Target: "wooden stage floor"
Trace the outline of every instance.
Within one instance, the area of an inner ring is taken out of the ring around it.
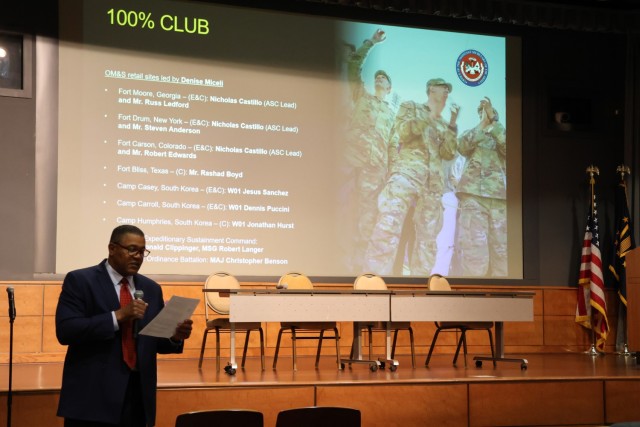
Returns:
[[[177,414],[196,410],[230,408],[245,408],[261,410],[265,415],[265,426],[274,426],[278,410],[299,406],[349,406],[361,409],[363,416],[363,426],[424,426],[506,426],[561,425],[602,426],[624,421],[640,421],[640,366],[635,357],[610,354],[595,356],[574,353],[517,355],[528,360],[528,368],[523,371],[518,363],[499,362],[495,369],[489,361],[480,368],[476,367],[470,354],[468,368],[460,358],[457,367],[452,366],[452,354],[434,355],[429,368],[424,366],[425,355],[417,355],[416,368],[411,368],[410,356],[399,356],[399,368],[393,372],[386,368],[371,373],[367,365],[355,364],[341,371],[337,370],[334,357],[323,353],[320,369],[313,368],[314,358],[308,356],[298,357],[298,371],[292,371],[291,356],[280,357],[277,371],[271,368],[272,358],[266,357],[266,371],[261,371],[259,357],[248,358],[245,369],[239,368],[235,375],[215,371],[215,358],[205,358],[202,371],[198,369],[198,359],[163,359],[159,361],[158,427],[172,427]],[[12,410],[13,426],[62,426],[61,420],[54,417],[62,371],[62,363],[29,363],[13,365],[12,392]],[[8,364],[2,364],[0,371],[0,416],[7,416]]]

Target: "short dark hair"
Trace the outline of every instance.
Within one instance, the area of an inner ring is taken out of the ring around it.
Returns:
[[[113,230],[110,238],[110,242],[119,243],[122,237],[126,234],[134,234],[140,236],[144,238],[145,236],[143,231],[139,228],[133,225],[125,224],[126,225],[121,225],[117,227]]]

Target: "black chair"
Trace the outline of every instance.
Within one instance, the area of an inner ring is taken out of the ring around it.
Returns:
[[[464,360],[465,368],[467,365],[467,348],[466,335],[467,331],[478,330],[487,331],[491,350],[491,356],[493,360],[493,365],[495,368],[496,364],[492,331],[494,325],[491,321],[486,322],[482,321],[472,322],[454,321],[456,322],[435,322],[436,327],[436,331],[432,340],[428,354],[424,366],[428,366],[438,337],[441,332],[454,332],[459,331],[460,333],[453,361],[455,367],[461,347],[463,348]],[[428,289],[435,291],[452,291],[448,280],[444,277],[438,274],[432,274],[428,280]]]
[[[240,409],[230,409],[228,410],[206,410],[186,413],[178,415],[176,419],[175,427],[209,427],[213,426],[220,427],[264,427],[263,414],[259,411]]]
[[[327,407],[317,406],[315,407],[307,407],[290,409],[279,412],[276,422],[276,427],[361,427],[361,414],[359,410],[345,407]]]

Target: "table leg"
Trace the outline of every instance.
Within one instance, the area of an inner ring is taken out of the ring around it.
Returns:
[[[234,375],[237,370],[237,365],[235,357],[235,351],[236,333],[235,335],[236,330],[234,322],[230,322],[230,361],[224,369],[227,374]]]
[[[362,322],[353,322],[353,342],[352,347],[353,353],[351,359],[341,359],[341,363],[343,370],[345,364],[361,363],[369,365],[371,371],[374,372],[384,365],[381,362],[373,360],[364,360],[362,357]]]
[[[362,360],[362,325],[358,322],[353,322],[353,337],[354,341],[353,346],[354,346],[353,351],[353,359]]]
[[[391,354],[391,335],[390,322],[386,322],[386,340],[385,349],[386,353],[385,355],[386,359],[386,363],[389,367],[390,371],[395,371],[399,365],[399,361],[392,359]]]
[[[496,349],[497,357],[502,358],[504,357],[504,326],[503,322],[495,322],[495,333]]]
[[[495,321],[495,357],[479,356],[474,357],[474,360],[477,367],[482,367],[482,361],[492,361],[495,367],[497,362],[510,362],[521,363],[521,370],[527,370],[528,360],[523,358],[506,358],[504,355],[504,322],[500,321]]]

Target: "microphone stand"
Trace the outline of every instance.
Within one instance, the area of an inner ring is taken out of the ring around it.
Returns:
[[[13,318],[12,316],[9,320],[9,391],[7,394],[7,427],[11,427],[11,406],[13,398],[13,394],[11,390],[11,386],[13,378]]]
[[[12,398],[12,368],[13,346],[13,324],[14,319],[12,317],[10,320],[10,337],[9,366],[8,388],[7,403],[7,427],[11,427],[11,420]]]
[[[15,309],[15,305],[12,305],[10,300],[9,315],[10,326],[9,347],[9,368],[8,383],[7,406],[7,427],[11,427],[12,403],[12,376],[13,354],[13,330],[14,322],[16,315]]]

